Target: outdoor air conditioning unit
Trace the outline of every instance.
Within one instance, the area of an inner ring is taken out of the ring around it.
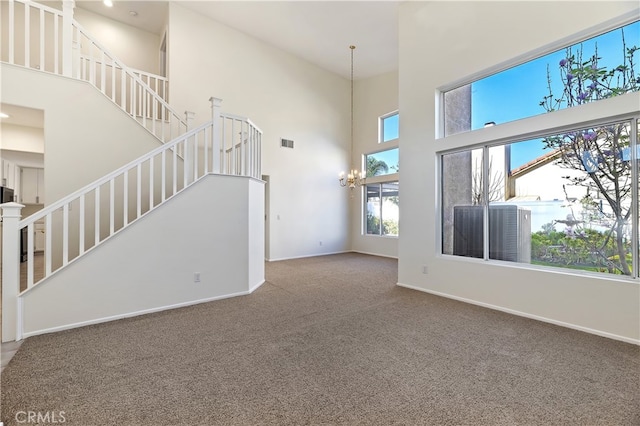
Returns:
[[[524,263],[531,263],[531,211],[514,205],[505,205],[489,205],[489,259],[512,261]],[[454,228],[453,255],[483,258],[483,206],[454,206]]]

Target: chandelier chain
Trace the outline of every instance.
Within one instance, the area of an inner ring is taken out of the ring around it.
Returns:
[[[350,44],[351,59],[350,80],[350,142],[351,146],[350,161],[353,167],[354,137],[354,52],[355,46]]]

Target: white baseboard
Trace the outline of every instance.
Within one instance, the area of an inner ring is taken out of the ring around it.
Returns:
[[[411,285],[404,284],[397,282],[398,286],[431,294],[491,309],[504,312],[515,315],[548,323],[608,338],[640,346],[640,340],[614,334],[573,324],[544,317],[494,305],[440,292],[429,290]]]
[[[121,319],[143,315],[157,312],[200,304],[223,299],[247,295],[259,287],[262,284],[259,284],[250,291],[246,291],[217,296],[174,304],[116,315],[85,321],[33,331],[23,333],[21,338],[25,338],[37,335],[46,334],[71,329],[102,323],[113,321]]]
[[[374,256],[381,257],[396,259],[397,261],[398,257],[397,256],[393,256],[376,253],[362,251],[356,250],[351,250],[351,252],[356,253]]]
[[[262,281],[258,283],[249,289],[248,293],[250,294],[252,293],[260,287],[267,281],[263,280]]]
[[[287,260],[291,260],[305,258],[316,257],[330,255],[342,254],[352,252],[351,250],[345,250],[347,251],[342,251],[326,253],[319,253],[306,255],[290,257],[279,258],[271,259],[266,259],[267,262],[271,262]]]
[[[299,259],[304,258],[317,257],[321,256],[341,254],[350,253],[356,253],[374,256],[389,258],[398,259],[397,256],[392,256],[376,253],[354,250],[347,250],[335,252],[314,254],[299,256],[281,258],[269,259],[264,259],[268,262],[273,262],[278,261]]]

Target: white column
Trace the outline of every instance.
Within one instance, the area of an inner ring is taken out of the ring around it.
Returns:
[[[18,305],[19,281],[20,255],[20,238],[18,224],[21,217],[21,209],[25,206],[21,204],[11,202],[2,204],[1,203],[3,223],[2,254],[2,342],[21,340],[21,335],[22,329],[18,330],[18,324],[22,323],[19,317]]]
[[[63,0],[62,3],[63,21],[62,26],[62,72],[64,76],[73,77],[73,48],[74,50],[73,41],[73,17],[74,15],[73,10],[75,6],[75,0]]]
[[[221,144],[221,107],[222,99],[213,97],[208,100],[211,102],[212,116],[212,144],[213,164],[212,173],[221,173],[221,163],[222,159]]]

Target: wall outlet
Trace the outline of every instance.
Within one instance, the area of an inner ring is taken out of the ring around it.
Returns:
[[[201,277],[200,272],[194,272],[194,283],[198,283],[201,282]]]
[[[428,274],[428,267],[425,265],[423,265],[422,269],[422,273],[424,274]]]

